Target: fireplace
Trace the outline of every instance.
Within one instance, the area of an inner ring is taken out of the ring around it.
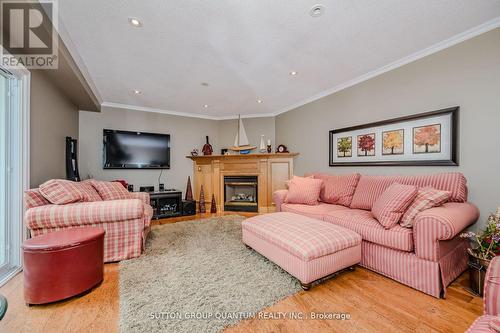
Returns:
[[[224,211],[258,212],[258,176],[224,176]]]

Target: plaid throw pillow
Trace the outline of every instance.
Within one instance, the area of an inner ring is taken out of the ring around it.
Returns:
[[[96,190],[92,185],[92,180],[85,180],[79,183],[78,183],[83,196],[82,202],[89,202],[102,201],[102,199]]]
[[[319,197],[323,181],[319,179],[315,179],[307,177],[300,177],[294,176],[289,182],[289,190],[286,196],[285,203],[301,204],[311,205],[315,205],[319,204]]]
[[[411,228],[416,215],[425,210],[435,207],[439,206],[447,202],[450,198],[452,192],[438,190],[431,187],[425,187],[419,189],[417,195],[404,214],[400,221],[400,225],[404,227]]]
[[[500,332],[500,315],[492,318],[489,323],[490,329],[492,329],[494,333],[495,332]]]
[[[320,194],[320,201],[327,203],[341,205],[348,207],[351,203],[356,187],[360,177],[360,174],[355,173],[355,174],[336,175],[324,174],[313,174],[314,178],[323,180],[322,188]]]
[[[372,209],[372,214],[379,222],[383,226],[387,229],[394,227],[399,221],[406,209],[411,203],[417,194],[417,187],[412,185],[404,185],[396,183],[390,185],[374,203]]]
[[[82,191],[80,190],[79,183],[67,180],[58,179],[54,179],[46,182],[40,185],[39,188],[40,193],[51,203],[61,205],[82,201],[83,197]]]
[[[39,189],[30,189],[26,191],[25,192],[24,197],[24,201],[27,209],[51,204],[51,202],[49,201],[41,194]]]
[[[130,194],[126,188],[122,184],[118,182],[109,182],[93,180],[91,182],[92,186],[96,189],[99,195],[104,201],[115,200],[119,200],[130,199],[132,198]]]

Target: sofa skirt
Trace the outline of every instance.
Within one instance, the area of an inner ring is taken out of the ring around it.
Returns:
[[[429,261],[418,257],[414,253],[401,251],[389,248],[376,244],[364,241],[362,243],[362,256],[360,265],[371,270],[437,298],[446,297],[446,287],[458,277],[463,272],[467,269],[467,257],[463,243],[458,243],[456,247],[452,249],[438,262]]]

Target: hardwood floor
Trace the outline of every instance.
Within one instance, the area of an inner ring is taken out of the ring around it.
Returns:
[[[265,320],[253,319],[239,323],[237,326],[226,329],[224,333],[249,332],[357,332],[464,332],[469,326],[482,312],[482,299],[471,295],[463,287],[467,282],[464,274],[448,288],[448,295],[446,300],[433,298],[368,270],[358,267],[355,272],[345,273],[335,278],[317,286],[306,292],[302,292],[287,298],[265,310],[272,312],[302,312],[306,314],[313,312],[326,313],[345,313],[350,315],[350,320]]]
[[[23,277],[21,272],[0,289],[0,293],[7,297],[9,303],[7,314],[0,323],[0,332],[24,333],[49,332],[117,332],[117,325],[119,306],[118,273],[118,263],[105,264],[104,281],[90,292],[67,300],[46,305],[36,306],[28,306],[24,303],[23,294]]]
[[[242,322],[225,330],[225,333],[246,332],[464,332],[467,328],[482,312],[482,299],[468,293],[464,287],[468,282],[465,274],[458,278],[448,289],[447,299],[436,299],[363,268],[358,268],[353,272],[349,272],[315,286],[311,290],[293,295],[262,311],[274,314],[281,312],[289,314],[300,312],[306,315],[312,313],[345,313],[350,315],[350,320],[284,319],[262,319],[256,318]],[[0,289],[0,293],[8,298],[9,308],[5,317],[0,323],[0,332],[110,332],[118,332],[119,300],[119,267],[117,263],[105,264],[105,274],[104,281],[89,293],[64,301],[42,306],[26,306],[23,299],[23,275],[19,274]],[[155,222],[160,224],[178,222],[195,218],[210,217],[210,214],[199,215]]]

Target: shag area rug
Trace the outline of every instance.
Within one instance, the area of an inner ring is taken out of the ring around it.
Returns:
[[[145,253],[141,257],[120,262],[120,332],[219,332],[225,327],[236,323],[290,295],[294,294],[301,290],[300,285],[296,280],[283,270],[243,244],[241,240],[241,223],[245,217],[233,215],[154,226],[148,240]]]

